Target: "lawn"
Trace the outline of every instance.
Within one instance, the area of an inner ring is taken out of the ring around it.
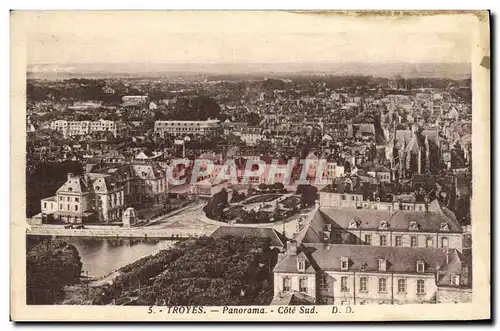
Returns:
[[[246,204],[259,203],[266,202],[270,202],[282,196],[282,194],[265,194],[263,195],[253,196],[247,199],[243,202],[241,203]]]

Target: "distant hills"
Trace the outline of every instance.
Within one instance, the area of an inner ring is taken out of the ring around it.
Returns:
[[[80,77],[89,78],[128,78],[151,77],[186,77],[216,75],[255,76],[264,77],[291,77],[299,75],[359,75],[391,78],[399,76],[406,78],[415,78],[419,77],[434,78],[462,79],[471,78],[471,68],[470,63],[338,63],[320,62],[318,63],[193,63],[166,63],[162,64],[142,63],[119,63],[71,64],[38,64],[28,66],[27,74],[29,78],[44,79],[60,79]]]

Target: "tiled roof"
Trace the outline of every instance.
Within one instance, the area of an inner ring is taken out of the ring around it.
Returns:
[[[57,190],[57,193],[84,193],[88,192],[88,188],[86,184],[82,179],[81,177],[77,176],[71,176],[73,177],[69,177],[67,181]]]
[[[440,232],[441,227],[441,223],[445,222],[449,228],[449,232],[462,232],[461,228],[455,220],[450,218],[443,212],[437,211],[438,212],[427,211],[423,212],[413,211],[399,211],[393,212],[382,210],[344,209],[324,208],[320,208],[318,218],[325,224],[331,224],[335,227],[348,228],[350,222],[354,219],[359,220],[359,228],[366,229],[378,229],[381,221],[388,221],[388,230],[404,231],[408,231],[412,221],[416,221],[419,227],[419,231],[424,232]],[[319,220],[316,224],[320,224]]]
[[[274,297],[270,305],[286,306],[287,305],[303,305],[314,304],[315,300],[316,299],[304,293],[294,291],[283,294],[284,295],[280,296]]]
[[[301,271],[304,273],[314,273],[316,272],[308,256],[305,252],[300,252],[297,254],[286,254],[286,256],[277,263],[273,270],[275,272],[286,272],[295,273],[299,272],[298,269],[298,260],[301,259],[306,263],[305,267],[305,271]]]
[[[386,272],[415,273],[417,270],[417,261],[424,261],[425,273],[433,273],[438,270],[446,271],[449,266],[446,261],[446,253],[451,262],[451,257],[457,254],[454,249],[447,251],[445,249],[423,248],[399,247],[393,247],[362,245],[346,245],[304,244],[304,251],[314,262],[321,270],[341,271],[341,258],[345,257],[349,259],[349,265],[348,269],[351,271],[379,271],[378,261],[382,259],[386,260]]]
[[[108,176],[103,176],[93,180],[92,185],[93,189],[95,193],[107,193],[114,190],[118,188],[118,184],[112,177]]]

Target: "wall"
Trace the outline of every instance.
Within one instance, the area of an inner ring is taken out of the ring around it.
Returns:
[[[308,278],[307,286],[307,290],[308,290],[306,294],[316,299],[316,275],[308,273],[278,273],[274,272],[274,296],[278,296],[278,293],[283,292],[283,278],[288,276],[291,280],[291,290],[299,292],[299,279],[304,278]]]
[[[463,289],[463,288],[439,287],[437,295],[437,299],[439,303],[468,303],[472,301],[472,289],[468,288]]]
[[[58,209],[58,202],[54,200],[50,199],[51,200],[41,200],[41,212],[47,214],[51,214],[57,211]],[[56,195],[55,200],[57,197]],[[46,205],[46,207],[43,206]]]
[[[386,273],[364,272],[327,272],[327,289],[318,291],[319,295],[329,304],[341,305],[352,304],[385,304],[412,303],[431,302],[435,296],[437,291],[437,287],[435,281],[435,276],[431,274],[424,274],[420,275],[414,274],[398,274]],[[406,293],[398,293],[397,281],[402,278],[406,279]],[[425,294],[421,295],[417,294],[417,280],[422,279],[425,281]],[[367,292],[360,292],[360,277],[367,277]],[[386,292],[379,292],[379,278],[386,278]],[[342,291],[341,286],[341,277],[347,277],[347,291]]]

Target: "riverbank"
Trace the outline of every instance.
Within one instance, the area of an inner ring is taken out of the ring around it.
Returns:
[[[177,228],[158,229],[136,228],[130,228],[108,227],[103,226],[81,229],[65,229],[64,227],[46,226],[31,226],[31,228],[26,230],[26,234],[32,236],[54,236],[77,237],[82,237],[129,238],[154,238],[175,240],[195,237],[199,237],[205,235],[209,235],[216,229],[199,229]]]

